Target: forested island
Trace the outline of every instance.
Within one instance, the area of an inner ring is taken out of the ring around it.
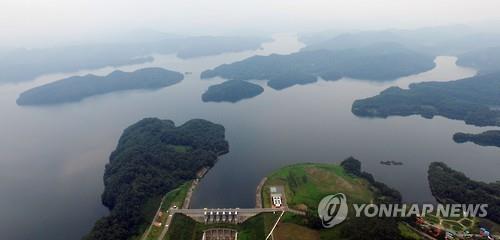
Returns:
[[[261,86],[246,81],[234,80],[230,80],[220,84],[214,85],[209,87],[207,91],[202,95],[202,100],[205,102],[237,102],[241,100],[251,98],[261,94],[264,90]]]
[[[90,74],[83,76],[77,76],[64,79],[34,88],[21,93],[17,101],[17,105],[46,105],[80,101],[88,97],[119,91],[143,89],[157,89],[173,85],[182,81],[184,77],[181,73],[159,68],[146,68],[131,72],[115,71],[106,76],[98,76]]]
[[[441,203],[480,204],[489,204],[487,209],[488,213],[487,218],[497,223],[500,223],[500,182],[492,183],[487,183],[471,180],[462,173],[452,169],[445,164],[440,162],[434,162],[429,166],[428,177],[430,186],[433,196]]]
[[[176,54],[180,58],[192,58],[219,54],[223,53],[258,49],[263,42],[269,41],[269,38],[255,37],[208,36],[178,36],[160,33],[148,33],[140,32],[123,36],[112,43],[105,43],[85,44],[51,48],[6,50],[0,56],[0,82],[18,82],[31,80],[40,75],[53,73],[72,72],[84,69],[95,69],[110,66],[116,67],[125,65],[138,64],[154,61],[152,54]],[[147,37],[152,34],[155,37]]]
[[[90,233],[83,239],[94,240],[128,239],[132,236],[139,234],[139,225],[152,220],[143,216],[143,208],[152,200],[161,198],[164,194],[190,180],[195,179],[197,171],[205,167],[210,167],[214,165],[219,155],[223,154],[228,152],[228,143],[225,139],[225,130],[223,126],[200,119],[191,120],[178,127],[172,121],[153,118],[146,118],[127,128],[121,136],[115,151],[110,155],[110,161],[106,166],[104,176],[105,191],[102,195],[102,203],[111,210],[109,215],[98,220]]]
[[[385,118],[389,116],[399,116],[420,115],[426,118],[432,118],[435,116],[442,116],[450,119],[463,120],[467,124],[479,126],[500,126],[500,95],[498,91],[500,88],[500,73],[482,75],[460,80],[445,82],[428,82],[413,84],[410,85],[409,89],[403,89],[396,87],[392,87],[383,91],[377,96],[355,101],[352,106],[352,111],[355,115],[363,117],[376,117]]]
[[[459,133],[454,134],[453,139],[455,142],[459,143],[472,142],[478,145],[483,146],[493,146],[500,147],[500,131],[498,130],[489,130],[491,131],[486,131],[482,133],[477,134]]]
[[[201,74],[202,78],[220,77],[232,80],[269,80],[268,85],[275,89],[283,89],[298,84],[306,84],[316,82],[318,77],[327,80],[337,80],[343,77],[381,81],[393,80],[397,78],[430,70],[435,67],[434,57],[417,53],[395,43],[379,43],[365,47],[333,51],[328,50],[304,51],[287,55],[254,56],[238,62],[219,66],[214,69],[205,71]]]

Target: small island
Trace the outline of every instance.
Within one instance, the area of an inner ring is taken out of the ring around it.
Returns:
[[[392,87],[382,91],[379,95],[372,97],[355,101],[352,106],[352,111],[356,116],[386,118],[390,116],[401,116],[420,115],[426,118],[432,118],[435,116],[442,116],[450,119],[459,120],[463,120],[467,124],[478,126],[500,126],[500,94],[497,93],[500,86],[500,73],[493,73],[495,74],[482,75],[460,80],[445,82],[428,82],[413,84],[410,85],[409,89],[402,89],[398,87]]]
[[[478,145],[483,146],[491,146],[500,147],[500,131],[498,130],[489,130],[491,131],[486,131],[482,133],[477,134],[459,133],[455,133],[453,137],[453,140],[458,143],[472,142]]]
[[[390,166],[399,166],[403,165],[403,162],[393,161],[380,161],[380,164]]]
[[[480,204],[488,204],[487,212],[488,211],[486,218],[500,225],[500,183],[487,183],[471,180],[466,175],[461,172],[456,171],[452,169],[445,164],[440,162],[434,162],[429,166],[428,177],[430,186],[433,196],[441,203]]]
[[[162,196],[168,192],[166,199],[172,201],[184,197],[187,190],[186,183],[196,178],[199,171],[213,166],[217,160],[218,156],[228,152],[228,143],[225,139],[225,130],[223,126],[200,119],[191,120],[178,127],[172,121],[153,118],[146,118],[127,128],[121,136],[117,147],[110,157],[110,162],[106,166],[104,176],[104,192],[102,196],[102,203],[110,209],[110,214],[98,220],[90,233],[83,239],[94,240],[125,239],[141,234],[144,229],[140,227],[148,224],[154,215],[154,210],[162,201]],[[179,188],[174,192],[170,191]]]
[[[202,96],[202,100],[205,102],[230,102],[234,103],[244,99],[252,98],[256,96],[261,94],[264,90],[261,86],[249,82],[237,80],[230,80],[216,85],[210,86],[206,92]]]
[[[378,43],[364,47],[333,51],[327,50],[303,51],[287,55],[254,56],[241,61],[230,64],[224,64],[213,69],[202,72],[201,78],[207,78],[220,77],[232,80],[269,80],[268,85],[272,88],[279,90],[299,84],[315,83],[318,77],[327,80],[337,80],[343,77],[381,81],[389,81],[405,76],[430,70],[435,67],[434,57],[420,54],[408,49],[398,43]]]
[[[131,72],[115,71],[106,76],[98,76],[90,74],[88,75],[71,77],[30,89],[22,93],[17,100],[17,105],[47,105],[81,101],[86,98],[97,95],[120,91],[144,89],[157,89],[173,85],[183,80],[184,76],[180,73],[160,68],[146,68]]]

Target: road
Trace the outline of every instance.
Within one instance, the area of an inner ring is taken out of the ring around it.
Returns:
[[[266,181],[267,181],[267,177],[264,177],[260,182],[258,186],[257,185],[256,194],[256,208],[260,208],[264,207],[262,205],[263,198],[262,197],[262,188]]]
[[[164,198],[162,198],[160,205],[158,209],[152,222],[148,228],[143,235],[142,234],[141,240],[145,240],[149,234],[153,226],[153,224],[159,215],[161,211],[162,206]]]
[[[158,240],[160,240],[164,239],[165,236],[168,231],[169,226],[170,227],[174,213],[173,215],[172,210],[174,209],[170,209],[166,214],[168,214],[167,219],[160,235],[158,238]]]

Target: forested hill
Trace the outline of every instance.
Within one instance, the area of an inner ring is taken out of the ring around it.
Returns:
[[[191,120],[178,127],[172,121],[153,118],[146,118],[127,128],[122,135],[115,151],[110,155],[110,162],[106,166],[104,177],[105,190],[102,196],[102,203],[110,209],[110,214],[98,220],[90,233],[83,239],[94,240],[126,239],[138,233],[140,224],[152,219],[143,219],[142,210],[147,202],[153,198],[161,196],[185,182],[196,177],[196,172],[204,167],[209,167],[214,165],[219,155],[228,152],[228,144],[225,138],[225,130],[223,126],[199,119]]]
[[[480,133],[476,134],[462,133],[461,132],[454,134],[453,138],[455,142],[460,143],[468,142],[472,142],[481,146],[493,146],[500,147],[500,130],[489,130],[491,131],[487,131]]]
[[[500,73],[482,75],[470,78],[455,81],[445,82],[427,82],[415,84],[411,84],[409,89],[403,89],[396,87],[392,87],[385,90],[376,96],[360,100],[356,100],[352,106],[352,111],[355,115],[365,117],[378,117],[420,115],[427,118],[431,118],[437,115],[452,119],[463,120],[468,124],[479,126],[500,126]]]
[[[238,62],[219,66],[214,69],[205,71],[201,74],[202,78],[220,77],[233,80],[269,80],[268,85],[276,89],[281,89],[298,84],[306,84],[315,82],[318,77],[328,80],[337,80],[343,77],[381,81],[393,80],[397,78],[422,72],[432,69],[435,65],[433,56],[422,55],[395,43],[380,43],[365,47],[334,51],[327,50],[305,51],[286,55],[254,56]]]
[[[442,203],[478,204],[488,204],[487,212],[488,211],[487,218],[497,223],[500,223],[500,183],[485,183],[471,180],[462,173],[449,168],[446,164],[439,162],[432,162],[428,171],[429,182],[432,193],[437,200]]]
[[[500,46],[498,47],[494,47],[477,50],[465,53],[459,56],[457,63],[458,64],[463,66],[475,68],[479,70],[481,74],[486,74],[496,72],[500,72]]]
[[[269,38],[255,37],[204,36],[194,37],[187,36],[183,37],[157,33],[151,33],[155,35],[162,35],[154,38],[149,38],[147,33],[139,32],[124,36],[115,42],[109,43],[102,43],[57,47],[42,49],[17,49],[0,54],[0,82],[15,82],[28,81],[45,74],[78,71],[84,69],[96,69],[109,66],[116,67],[126,65],[140,64],[153,61],[152,54],[172,54],[176,53],[178,57],[183,59],[220,54],[224,53],[259,49],[263,42],[269,41]],[[141,39],[136,41],[133,39]]]
[[[249,82],[236,80],[230,80],[220,84],[214,85],[209,87],[207,91],[202,95],[202,100],[205,102],[237,102],[241,100],[251,98],[261,94],[264,90],[261,86]]]
[[[93,96],[119,91],[142,89],[156,89],[166,87],[178,83],[183,80],[184,76],[180,73],[160,68],[146,68],[131,72],[115,71],[106,76],[98,76],[90,74],[83,76],[76,76],[64,79],[33,88],[22,93],[17,100],[17,105],[46,105],[80,101],[81,100]]]

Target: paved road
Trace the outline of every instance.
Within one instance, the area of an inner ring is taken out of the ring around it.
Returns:
[[[256,208],[260,208],[264,207],[262,205],[263,198],[262,200],[262,188],[266,181],[267,181],[267,177],[264,177],[260,182],[258,186],[257,185],[256,194]]]
[[[165,239],[164,238],[165,236],[168,231],[168,229],[170,226],[172,221],[173,215],[172,210],[174,210],[175,209],[171,209],[165,214],[168,214],[167,219],[164,226],[163,227],[162,231],[158,239],[159,240]]]
[[[265,208],[252,208],[244,209],[246,208],[240,209],[233,209],[229,208],[225,209],[221,208],[222,209],[172,209],[171,212],[172,214],[179,213],[186,214],[184,215],[191,216],[204,216],[206,211],[207,212],[233,212],[237,211],[239,216],[252,215],[256,215],[260,213],[269,212],[279,212],[284,210],[287,211],[288,209]]]
[[[194,179],[187,193],[183,203],[182,208],[189,208],[191,203],[192,195],[199,182],[199,179]]]
[[[161,211],[162,206],[164,198],[162,198],[161,202],[157,211],[155,215],[153,220],[148,228],[143,235],[142,234],[141,240],[145,240],[149,234],[153,226],[153,224],[159,215]]]

